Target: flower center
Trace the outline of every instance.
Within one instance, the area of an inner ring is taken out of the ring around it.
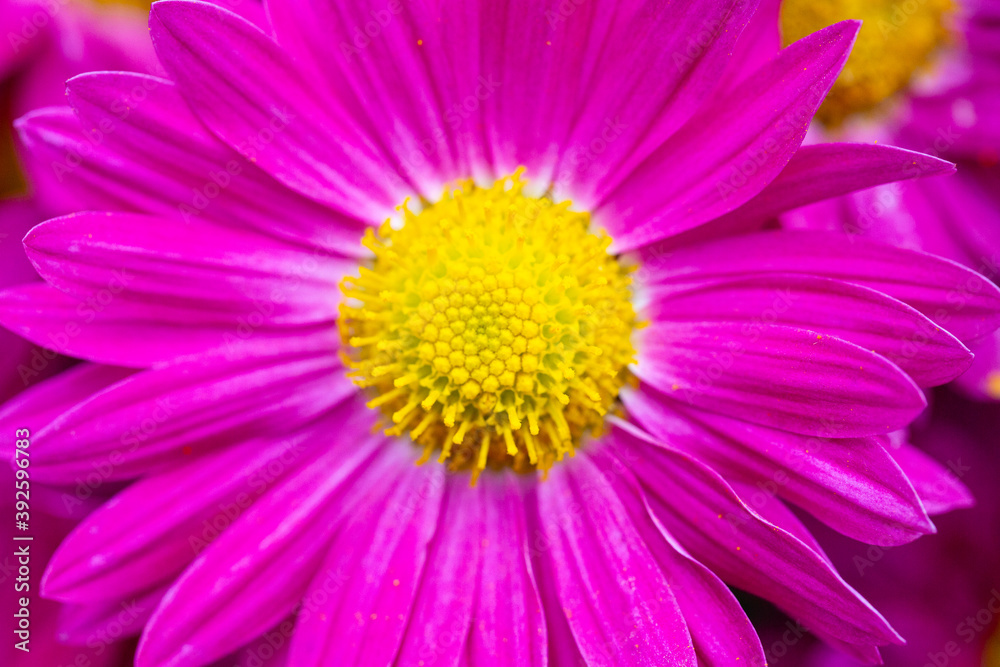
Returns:
[[[403,203],[404,225],[396,230],[387,221],[376,233],[369,229],[362,243],[376,255],[373,264],[341,284],[348,301],[341,305],[339,323],[352,379],[373,394],[368,406],[381,408],[390,423],[386,432],[395,436],[407,432],[424,450],[423,463],[436,451],[452,470],[473,470],[474,479],[485,467],[509,466],[519,471],[544,470],[573,452],[585,433],[599,431],[623,384],[634,352],[630,339],[635,323],[628,269],[606,252],[612,240],[607,235],[588,233],[589,214],[570,211],[570,203],[526,196],[520,171],[484,189],[468,181],[445,193],[440,201],[415,214]]]
[[[949,39],[945,16],[952,8],[952,0],[822,0],[784,0],[781,7],[781,24],[783,40],[786,45],[833,23],[848,19],[862,19],[864,23],[846,65],[816,117],[828,126],[837,127],[851,114],[873,110],[886,100],[908,86],[915,73],[929,64],[933,53]]]

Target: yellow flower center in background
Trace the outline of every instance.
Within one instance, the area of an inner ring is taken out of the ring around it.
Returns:
[[[850,115],[875,109],[883,102],[907,87],[916,73],[929,64],[935,51],[948,41],[947,15],[953,6],[950,0],[784,0],[781,10],[781,25],[783,41],[787,45],[831,24],[848,19],[862,19],[864,23],[847,64],[816,117],[829,127],[837,127]]]
[[[435,453],[454,470],[510,466],[519,471],[546,469],[574,451],[584,433],[599,431],[621,388],[634,352],[630,339],[635,323],[628,269],[607,253],[611,238],[588,232],[590,214],[570,211],[570,203],[526,196],[519,172],[484,189],[465,182],[416,214],[403,205],[404,225],[396,230],[387,222],[375,233],[369,229],[363,242],[375,255],[374,263],[341,284],[347,300],[341,307],[339,323],[352,378],[374,396],[368,406],[380,408],[390,421],[387,434],[408,434],[425,450],[421,463]]]

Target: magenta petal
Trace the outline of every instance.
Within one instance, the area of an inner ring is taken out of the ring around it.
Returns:
[[[871,437],[846,440],[808,437],[764,427],[706,412],[689,410],[645,387],[622,393],[623,401],[631,416],[657,439],[696,457],[717,471],[731,483],[738,479],[752,482],[755,495],[745,501],[777,495],[795,503],[835,529],[858,540],[887,546],[902,544],[935,530],[909,480],[883,448],[884,438]]]
[[[494,10],[502,13],[507,7],[478,3],[466,5],[412,1],[390,6],[377,0],[336,1],[281,0],[268,3],[268,11],[277,40],[296,60],[312,82],[337,99],[354,122],[384,147],[386,154],[426,198],[437,198],[443,183],[476,174],[460,154],[465,151],[476,152],[483,139],[476,121],[462,122],[472,112],[461,105],[471,96],[477,103],[475,111],[496,103],[496,87],[506,96],[517,81],[504,79],[498,70],[479,64],[478,53],[449,58],[443,51],[451,46],[457,49],[476,39],[479,26],[456,28],[451,23],[456,15]],[[476,68],[470,82],[453,75],[465,67]],[[539,12],[520,11],[522,24],[532,17],[543,18]],[[461,133],[465,141],[454,141],[454,134]],[[376,37],[369,40],[371,31],[378,30]]]
[[[210,323],[185,321],[180,315],[192,315],[191,309],[171,309],[152,300],[131,303],[114,295],[123,292],[122,283],[116,279],[104,290],[98,290],[93,300],[72,296],[43,283],[26,284],[0,291],[0,323],[42,348],[41,352],[51,358],[53,352],[106,364],[139,368],[170,362],[189,355],[220,349],[229,354],[241,354],[244,348],[287,347],[290,341],[333,333],[332,323],[328,322],[313,327],[267,326],[266,314],[273,312],[271,302],[254,303],[240,315],[231,312],[227,320]],[[208,311],[199,311],[209,319]]]
[[[174,83],[138,74],[99,72],[79,76],[67,82],[72,109],[60,107],[35,111],[17,120],[16,124],[28,162],[35,172],[53,173],[61,202],[56,208],[63,214],[83,209],[133,211],[182,220],[207,219],[295,241],[304,241],[341,254],[356,255],[364,226],[360,221],[342,215],[284,187],[243,156],[212,135],[190,111]],[[52,209],[51,195],[45,191],[46,201]]]
[[[719,85],[720,92],[731,89],[753,74],[762,66],[776,56],[783,46],[780,31],[780,0],[760,0],[760,3],[736,44],[727,67]]]
[[[846,62],[860,23],[847,21],[826,28],[791,45],[746,82],[704,110],[654,152],[612,191],[604,194],[594,218],[612,233],[616,251],[630,250],[679,233],[731,211],[759,193],[782,170],[802,142],[810,118]]]
[[[197,667],[229,653],[282,620],[301,599],[326,552],[327,545],[346,516],[357,508],[361,498],[354,484],[368,483],[391,484],[393,479],[408,463],[405,449],[391,447],[384,436],[366,435],[367,419],[346,425],[338,434],[330,434],[331,445],[315,459],[274,487],[192,563],[169,591],[144,632],[137,654],[136,667],[152,667],[167,664],[177,667]]]
[[[178,82],[182,94],[202,121],[218,136],[287,186],[348,215],[379,223],[409,192],[393,167],[339,106],[335,98],[321,95],[315,84],[307,80],[284,51],[255,26],[227,11],[206,3],[177,0],[163,0],[151,9],[150,28],[159,59]]]
[[[962,343],[910,306],[871,289],[831,279],[791,274],[761,274],[722,282],[677,293],[678,287],[669,284],[650,288],[645,293],[653,303],[645,310],[651,317],[659,320],[680,322],[730,322],[743,324],[746,332],[752,336],[760,327],[765,316],[769,322],[805,328],[844,339],[894,362],[921,386],[935,386],[953,380],[972,364],[972,354]]]
[[[668,582],[609,483],[589,458],[580,455],[574,461],[553,467],[546,482],[537,485],[537,530],[548,548],[535,556],[539,578],[550,577],[554,580],[561,607],[581,653],[589,664],[614,665],[654,665],[665,664],[694,667],[697,662],[685,621]],[[547,613],[558,613],[558,609],[547,609]]]
[[[253,440],[212,453],[195,461],[143,479],[128,487],[84,520],[64,542],[51,560],[42,585],[45,596],[67,602],[82,602],[110,598],[126,598],[144,590],[170,582],[210,543],[252,505],[263,493],[312,456],[307,430],[294,437],[270,440]],[[325,421],[324,428],[332,428],[333,422]]]
[[[978,274],[954,262],[930,254],[888,246],[859,237],[840,233],[779,231],[751,234],[694,245],[660,257],[652,246],[643,250],[643,281],[651,284],[668,283],[679,285],[701,284],[722,279],[774,272],[828,277],[869,287],[910,305],[964,342],[988,335],[1000,325],[1000,289]]]
[[[934,515],[973,506],[975,502],[972,492],[961,482],[954,469],[960,469],[961,462],[950,461],[947,466],[938,462],[922,451],[907,442],[893,442],[888,450],[910,480],[921,499],[928,514]]]
[[[451,519],[440,515],[445,481],[444,467],[437,465],[418,466],[407,465],[390,485],[384,480],[375,480],[372,489],[356,490],[363,495],[365,504],[349,516],[329,547],[325,560],[317,569],[302,600],[290,653],[291,664],[301,667],[319,667],[332,664],[390,665],[398,651],[417,597],[425,567],[437,570],[442,563],[428,560],[428,546],[440,523]],[[404,448],[404,442],[388,442],[385,446]]]
[[[178,331],[164,328],[156,322],[129,320],[109,317],[97,318],[98,312],[92,303],[70,296],[44,283],[32,283],[0,291],[0,324],[33,343],[53,357],[57,353],[98,362],[137,368],[159,361],[201,351],[223,343],[222,331],[204,329],[189,335],[178,335]]]
[[[477,599],[477,580],[486,548],[484,527],[482,490],[469,487],[467,478],[449,475],[445,480],[445,497],[438,528],[427,558],[428,567],[424,568],[416,598],[398,654],[397,664],[417,664],[421,661],[429,667],[455,665],[469,634]]]
[[[954,173],[955,164],[928,155],[890,146],[867,144],[836,143],[801,146],[779,175],[758,194],[738,208],[721,218],[733,217],[747,224],[766,221],[785,211],[837,196],[891,182]]]
[[[845,438],[884,433],[906,426],[926,405],[922,391],[896,366],[879,355],[835,337],[790,326],[720,322],[683,323],[655,321],[643,333],[635,373],[640,379],[682,403],[772,427],[803,434]]]
[[[584,65],[593,67],[589,80],[583,84],[584,93],[580,113],[564,143],[565,148],[554,181],[573,199],[596,204],[617,184],[626,179],[645,158],[658,150],[674,133],[683,133],[685,123],[706,113],[701,106],[717,85],[734,47],[757,6],[757,0],[723,0],[711,3],[684,0],[661,4],[643,2],[607,3],[603,8],[615,7],[614,17],[593,16],[591,30],[600,31],[605,25],[608,35],[588,35],[582,40],[596,51]],[[578,50],[564,35],[549,36],[553,50]],[[585,17],[572,16],[562,22],[583,22]],[[523,70],[530,72],[532,65],[529,60]],[[566,11],[559,4],[554,12]]]
[[[510,472],[500,475],[485,475],[478,480],[483,487],[484,538],[488,547],[483,554],[479,575],[477,604],[473,614],[469,651],[472,665],[523,665],[527,667],[544,667],[547,663],[548,646],[545,620],[533,570],[529,559],[530,539],[527,531],[523,500],[518,482]]]
[[[21,392],[14,398],[4,403],[0,412],[0,428],[9,433],[20,428],[27,428],[34,433],[41,430],[61,414],[92,395],[122,380],[135,371],[128,369],[84,363],[78,365]]]
[[[814,553],[828,563],[833,565],[831,560],[817,540],[805,525],[780,498],[775,497],[764,492],[762,498],[760,486],[752,486],[748,483],[739,481],[727,481],[741,502],[764,520],[793,536],[803,543]]]
[[[631,426],[620,425],[611,436],[620,458],[641,460],[642,464],[632,468],[641,481],[655,515],[684,548],[728,583],[770,600],[808,627],[847,642],[859,644],[882,644],[902,641],[882,616],[841,579],[830,563],[797,538],[763,519],[748,508],[718,474],[700,462],[654,441]]]
[[[765,657],[759,638],[745,613],[734,596],[721,580],[706,567],[690,556],[668,533],[649,508],[645,495],[628,469],[628,463],[613,457],[606,448],[594,459],[615,488],[618,497],[628,512],[636,528],[669,582],[688,627],[699,664],[708,667],[720,667],[737,664],[758,667],[766,667]]]
[[[56,287],[79,298],[96,302],[106,310],[168,320],[174,317],[193,324],[238,326],[239,320],[255,310],[265,310],[267,326],[335,321],[337,285],[344,274],[355,270],[356,262],[342,258],[320,256],[263,236],[200,221],[186,222],[122,213],[81,213],[51,220],[34,227],[23,240],[29,257],[42,277]],[[104,303],[105,292],[109,293],[112,303]]]
[[[33,469],[40,480],[70,483],[98,467],[105,470],[104,479],[126,479],[166,464],[186,462],[188,456],[266,434],[283,432],[322,414],[356,392],[356,388],[344,376],[338,358],[329,349],[274,352],[270,355],[229,361],[222,354],[210,355],[139,373],[79,403],[35,435]]]
[[[78,179],[85,188],[104,191],[127,204],[126,209],[184,219],[201,217],[313,244],[337,252],[354,255],[365,227],[355,218],[345,217],[281,185],[246,157],[214,136],[192,113],[175,83],[147,76],[118,72],[96,72],[77,76],[67,82],[67,99],[79,116],[82,129],[102,137],[101,145],[82,152],[82,164],[64,177],[64,187]],[[44,116],[20,121],[22,136],[33,135],[50,140],[51,132],[45,132]],[[114,127],[114,132],[101,132],[101,128]]]

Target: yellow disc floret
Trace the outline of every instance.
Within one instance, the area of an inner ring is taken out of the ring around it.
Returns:
[[[388,221],[375,233],[369,230],[363,242],[375,255],[374,262],[341,285],[346,296],[339,322],[352,378],[374,396],[368,406],[380,408],[391,422],[387,433],[399,435],[407,432],[424,450],[424,461],[435,452],[455,470],[510,466],[520,471],[546,468],[574,451],[584,433],[599,430],[623,383],[634,352],[629,338],[635,323],[628,269],[607,253],[611,238],[589,232],[589,214],[570,211],[570,203],[526,196],[519,172],[484,189],[467,182],[446,191],[441,200],[414,214],[404,202],[402,227],[396,230]]]
[[[781,11],[782,38],[786,45],[841,20],[859,19],[864,22],[847,64],[816,116],[827,126],[838,127],[850,115],[875,109],[886,100],[905,89],[918,71],[930,64],[933,53],[949,39],[947,21],[952,5],[950,0],[824,0],[783,0]]]

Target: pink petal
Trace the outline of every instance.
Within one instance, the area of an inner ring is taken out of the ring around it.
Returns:
[[[632,427],[621,425],[612,434],[616,453],[643,464],[631,467],[641,481],[655,515],[684,548],[728,583],[770,600],[808,627],[828,634],[843,641],[859,644],[880,644],[902,641],[881,616],[840,578],[829,562],[797,538],[763,519],[748,508],[718,474],[700,462],[654,441]]]
[[[373,489],[356,489],[365,504],[349,517],[330,545],[323,563],[317,568],[299,609],[291,652],[291,664],[304,667],[334,664],[390,664],[398,651],[417,597],[425,567],[436,569],[442,566],[440,562],[428,561],[429,544],[440,524],[451,519],[440,516],[445,484],[444,467],[433,463],[421,467],[407,466],[391,484],[377,480]],[[391,442],[389,447],[406,447],[404,442]]]
[[[85,602],[96,599],[125,598],[172,581],[209,544],[248,509],[262,494],[315,455],[310,449],[317,439],[316,429],[306,429],[292,437],[269,440],[256,439],[212,453],[197,460],[145,478],[128,487],[80,524],[64,542],[51,561],[42,584],[45,596],[68,602]],[[321,428],[325,430],[334,427],[336,421],[326,420]],[[327,433],[320,431],[325,445]]]
[[[894,440],[888,451],[899,465],[912,483],[928,514],[934,515],[973,506],[975,502],[972,492],[962,483],[952,467],[943,465],[919,449],[905,441],[899,442]]]
[[[457,664],[472,629],[471,624],[477,601],[477,583],[484,553],[488,547],[484,530],[482,489],[469,488],[466,476],[450,476],[445,479],[446,489],[438,527],[429,551],[414,603],[397,657],[397,664],[417,664],[421,661],[428,667]]]
[[[722,218],[735,217],[746,223],[766,221],[785,211],[816,202],[887,183],[954,173],[956,165],[928,155],[890,146],[867,144],[834,143],[803,146],[796,152],[781,173],[754,197]]]
[[[92,395],[122,380],[134,372],[129,369],[82,363],[19,393],[16,397],[4,403],[0,412],[0,427],[6,433],[21,428],[27,428],[33,433],[40,431],[61,414]]]
[[[324,95],[303,74],[284,51],[255,26],[229,12],[206,3],[164,0],[151,9],[150,30],[159,59],[175,79],[194,112],[215,134],[288,187],[344,213],[369,221],[381,221],[410,192],[391,164],[331,96]]]
[[[34,227],[23,240],[29,257],[39,272],[50,284],[79,298],[94,300],[106,310],[148,319],[166,319],[173,317],[194,324],[238,326],[240,318],[257,309],[266,312],[267,326],[334,321],[337,317],[337,285],[342,276],[357,269],[355,260],[318,256],[257,234],[239,231],[200,221],[187,222],[121,213],[81,213],[51,220]],[[103,304],[105,292],[109,292],[112,302]]]
[[[595,219],[612,233],[615,251],[630,250],[690,229],[730,211],[756,195],[780,173],[800,145],[810,119],[844,65],[860,23],[846,21],[812,34],[787,48],[750,79],[700,113],[680,131],[667,140],[614,189],[600,193],[601,206],[595,211]]]
[[[724,322],[681,323],[658,321],[643,331],[636,373],[644,382],[688,405],[793,432],[828,437],[855,437],[883,433],[904,427],[926,407],[922,391],[895,365],[878,355],[833,336],[784,325],[742,325]]]
[[[669,534],[650,509],[645,495],[623,461],[616,458],[606,449],[597,454],[596,461],[616,488],[617,494],[669,583],[689,629],[699,665],[714,667],[737,664],[765,667],[765,657],[757,634],[735,597],[719,578],[703,565],[691,557]]]
[[[921,386],[933,386],[953,380],[972,364],[972,354],[963,344],[913,308],[874,290],[836,280],[791,274],[760,274],[726,281],[676,293],[678,288],[669,284],[648,289],[646,293],[653,303],[645,309],[649,316],[660,320],[679,322],[730,322],[744,325],[742,331],[751,336],[761,328],[764,321],[808,329],[841,338],[880,355],[899,366]]]
[[[837,233],[780,231],[745,235],[697,245],[659,255],[654,247],[643,250],[644,283],[697,284],[751,274],[777,272],[829,277],[870,287],[910,305],[965,342],[980,338],[994,331],[1000,324],[1000,289],[978,274],[951,261],[921,252],[891,247],[859,237]]]
[[[737,40],[756,8],[757,0],[727,0],[707,4],[690,0],[665,4],[641,2],[617,3],[612,17],[594,17],[591,30],[599,32],[606,23],[608,35],[587,35],[583,40],[593,51],[589,55],[590,78],[581,83],[585,99],[580,101],[581,110],[566,140],[555,181],[568,196],[589,206],[601,204],[616,185],[639,176],[632,171],[650,155],[656,156],[677,136],[689,131],[684,124],[711,111],[699,107],[718,84],[718,79],[726,67]],[[578,49],[565,39],[554,41],[552,50]],[[585,20],[574,12],[563,21],[567,23]],[[535,65],[529,60],[524,68],[529,71]],[[621,210],[612,206],[611,219]],[[565,11],[558,4],[552,15]]]
[[[638,391],[623,392],[623,401],[631,416],[657,439],[696,457],[717,471],[730,482],[744,480],[752,483],[752,495],[742,499],[756,507],[775,495],[790,500],[840,532],[862,541],[889,546],[903,544],[935,530],[909,480],[882,447],[885,438],[870,437],[843,440],[802,436],[764,427],[706,412],[687,409],[643,386]]]
[[[478,481],[483,487],[482,509],[486,546],[479,571],[477,604],[473,614],[469,650],[471,665],[479,666],[515,664],[530,667],[542,667],[548,664],[546,626],[540,598],[528,553],[529,543],[522,495],[512,473],[500,475],[485,475]]]
[[[136,667],[168,665],[175,667],[197,667],[233,651],[282,620],[299,603],[339,526],[364,501],[352,486],[367,483],[392,484],[393,478],[413,460],[405,447],[395,447],[383,436],[363,435],[371,421],[362,419],[346,425],[327,450],[272,489],[196,559],[169,591],[145,631],[137,652]]]
[[[158,313],[161,319],[149,319],[114,297],[114,291],[122,292],[121,281],[115,281],[105,290],[98,291],[95,298],[90,300],[74,297],[43,283],[24,285],[0,291],[0,323],[39,346],[43,359],[52,359],[56,353],[106,364],[140,368],[219,348],[235,354],[248,345],[257,346],[267,341],[276,346],[287,345],[288,340],[317,335],[317,329],[290,327],[273,328],[264,325],[272,304],[258,303],[227,324],[213,326],[193,325],[181,321],[165,307],[149,302],[144,306]],[[318,328],[319,333],[332,330],[332,323]]]
[[[537,485],[537,528],[548,549],[535,556],[539,578],[552,578],[568,623],[581,653],[589,664],[616,665],[696,665],[696,659],[685,621],[667,580],[606,479],[588,457],[579,456],[571,462],[554,467],[545,482]]]
[[[353,2],[288,0],[268,3],[268,9],[278,42],[295,58],[314,84],[339,101],[347,115],[381,147],[399,171],[414,183],[419,193],[432,200],[440,196],[443,183],[475,175],[459,152],[477,150],[479,141],[466,141],[467,147],[454,140],[454,135],[470,112],[463,104],[470,95],[477,111],[493,95],[493,82],[500,72],[477,69],[470,89],[454,80],[452,69],[473,63],[466,58],[448,61],[443,49],[471,38],[466,30],[458,31],[445,24],[456,14],[491,9],[477,5],[463,6],[414,1],[392,5],[376,1],[357,0]],[[507,93],[508,81],[497,81]]]
[[[357,391],[346,377],[332,349],[305,350],[277,350],[269,355],[227,361],[223,354],[213,354],[139,373],[79,403],[35,435],[33,469],[38,479],[69,483],[96,470],[104,480],[128,479],[162,465],[185,462],[189,456],[269,433],[283,433],[324,413]]]

